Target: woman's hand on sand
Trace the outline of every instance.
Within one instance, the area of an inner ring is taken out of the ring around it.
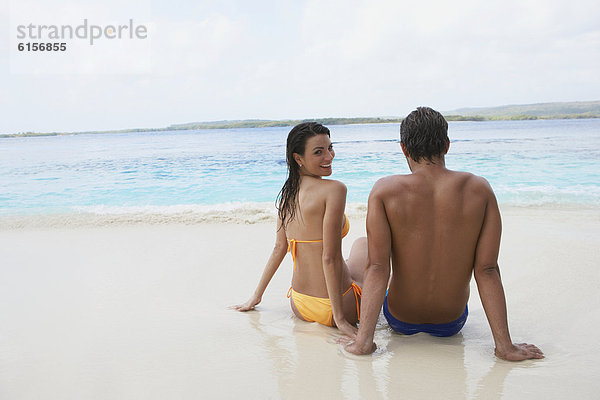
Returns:
[[[254,310],[256,305],[260,304],[261,298],[259,297],[253,296],[245,303],[228,307],[230,309],[236,310],[242,312],[253,310]]]
[[[539,348],[534,345],[525,343],[521,343],[519,344],[513,344],[506,350],[495,349],[495,355],[499,358],[509,361],[518,361],[530,359],[540,359],[544,358],[544,354]]]
[[[347,337],[353,340],[355,339],[358,332],[358,329],[354,326],[344,319],[344,320],[339,323],[335,322],[338,329],[339,330]]]
[[[364,345],[356,341],[356,337],[353,338],[346,336],[338,339],[337,343],[343,345],[345,350],[350,353],[358,355],[367,355],[371,354],[375,351],[377,347],[375,343],[371,342],[370,344]]]

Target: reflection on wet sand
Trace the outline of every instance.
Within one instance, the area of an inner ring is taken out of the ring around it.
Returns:
[[[326,335],[335,329],[301,321],[290,314],[282,315],[275,319],[265,313],[253,312],[248,314],[252,326],[263,335],[264,349],[272,364],[272,372],[277,378],[280,397],[288,399],[323,398],[339,398],[342,390],[343,365],[340,361],[339,357],[335,357],[335,346],[327,342]]]
[[[462,334],[449,338],[438,338],[423,334],[404,336],[392,332],[381,318],[376,333],[379,350],[372,356],[355,356],[347,353],[334,341],[341,336],[337,330],[299,320],[286,311],[280,310],[276,312],[248,312],[249,324],[260,333],[264,342],[263,350],[272,364],[272,373],[278,383],[278,391],[281,398],[292,399],[318,398],[345,399],[379,398],[388,399],[402,398],[421,399],[438,398],[441,392],[446,398],[459,399],[481,398],[498,399],[502,398],[505,378],[516,364],[490,359],[492,366],[483,377],[480,371],[468,370],[467,365],[482,367],[480,363],[471,363],[465,361],[465,339]]]

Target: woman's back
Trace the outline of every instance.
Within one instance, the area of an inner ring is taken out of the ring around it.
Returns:
[[[286,225],[286,234],[288,241],[296,240],[301,242],[296,244],[296,257],[292,285],[296,291],[313,296],[327,298],[328,294],[323,268],[323,225],[325,217],[328,194],[343,187],[341,183],[337,181],[315,178],[306,175],[301,181],[295,218]],[[344,224],[343,214],[336,225],[341,239],[342,228]],[[351,277],[343,277],[343,282],[351,282]],[[303,241],[310,241],[310,243],[301,243]],[[342,204],[342,211],[345,204]]]

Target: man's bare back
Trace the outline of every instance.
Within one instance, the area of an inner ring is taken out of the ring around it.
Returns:
[[[463,313],[469,297],[469,286],[474,264],[476,247],[488,204],[491,212],[498,210],[487,181],[468,173],[451,171],[441,166],[431,164],[417,170],[413,174],[388,177],[378,182],[375,196],[382,202],[386,212],[392,239],[392,277],[389,289],[388,306],[392,314],[404,322],[416,324],[449,322],[455,320]],[[497,230],[499,240],[500,229],[498,225]]]
[[[450,336],[459,332],[466,320],[471,275],[475,276],[480,296],[496,345],[495,354],[501,358],[514,361],[532,358],[543,358],[543,353],[534,345],[512,343],[508,328],[505,297],[497,262],[501,235],[501,219],[495,195],[485,179],[468,173],[448,170],[445,166],[445,157],[450,145],[447,133],[447,123],[441,114],[427,107],[420,107],[407,116],[401,126],[401,146],[412,174],[384,177],[374,185],[369,198],[367,221],[369,264],[364,280],[360,327],[355,340],[347,343],[346,350],[356,354],[369,354],[375,350],[373,338],[378,317],[383,304],[385,316],[392,329],[408,334],[425,332],[438,336]],[[390,258],[392,266],[392,278],[387,289],[390,272]]]

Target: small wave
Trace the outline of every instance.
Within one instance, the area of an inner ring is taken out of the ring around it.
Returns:
[[[538,206],[560,204],[579,204],[583,206],[587,206],[596,207],[600,205],[600,187],[593,185],[576,185],[565,187],[559,187],[551,185],[499,185],[495,187],[496,195],[501,203],[513,204],[527,206]]]
[[[119,207],[115,206],[103,206],[77,207],[68,213],[8,216],[0,217],[0,230],[24,229],[29,228],[94,227],[130,225],[157,225],[176,224],[189,225],[217,223],[238,224],[277,223],[277,210],[274,203],[236,203],[232,202],[209,205],[192,204],[188,205],[154,206]],[[367,208],[366,204],[352,203],[347,204],[346,213],[350,218],[365,218]]]
[[[273,203],[227,203],[212,205],[189,205],[124,207],[104,206],[76,207],[70,213],[30,215],[8,216],[1,218],[0,230],[31,228],[89,227],[115,226],[126,225],[155,225],[176,224],[191,225],[209,223],[251,224],[276,221],[276,210]]]
[[[370,140],[361,140],[341,141],[333,141],[332,144],[348,144],[367,143],[374,143],[395,142],[399,142],[399,140],[397,139],[374,139]]]
[[[275,224],[277,219],[277,210],[273,202],[258,203],[242,202],[237,203],[231,202],[211,205],[188,204],[184,205],[158,206],[140,206],[128,207],[106,206],[76,207],[69,212],[50,214],[37,214],[0,216],[0,231],[24,229],[47,229],[62,228],[160,225],[178,224],[183,225],[214,224],[255,224],[264,223]],[[600,202],[579,202],[577,198],[566,196],[556,202],[556,195],[550,196],[544,196],[538,192],[531,196],[524,197],[499,196],[501,208],[507,207],[581,210],[586,209],[600,210]],[[365,221],[367,210],[367,203],[347,203],[345,212],[350,219]]]

